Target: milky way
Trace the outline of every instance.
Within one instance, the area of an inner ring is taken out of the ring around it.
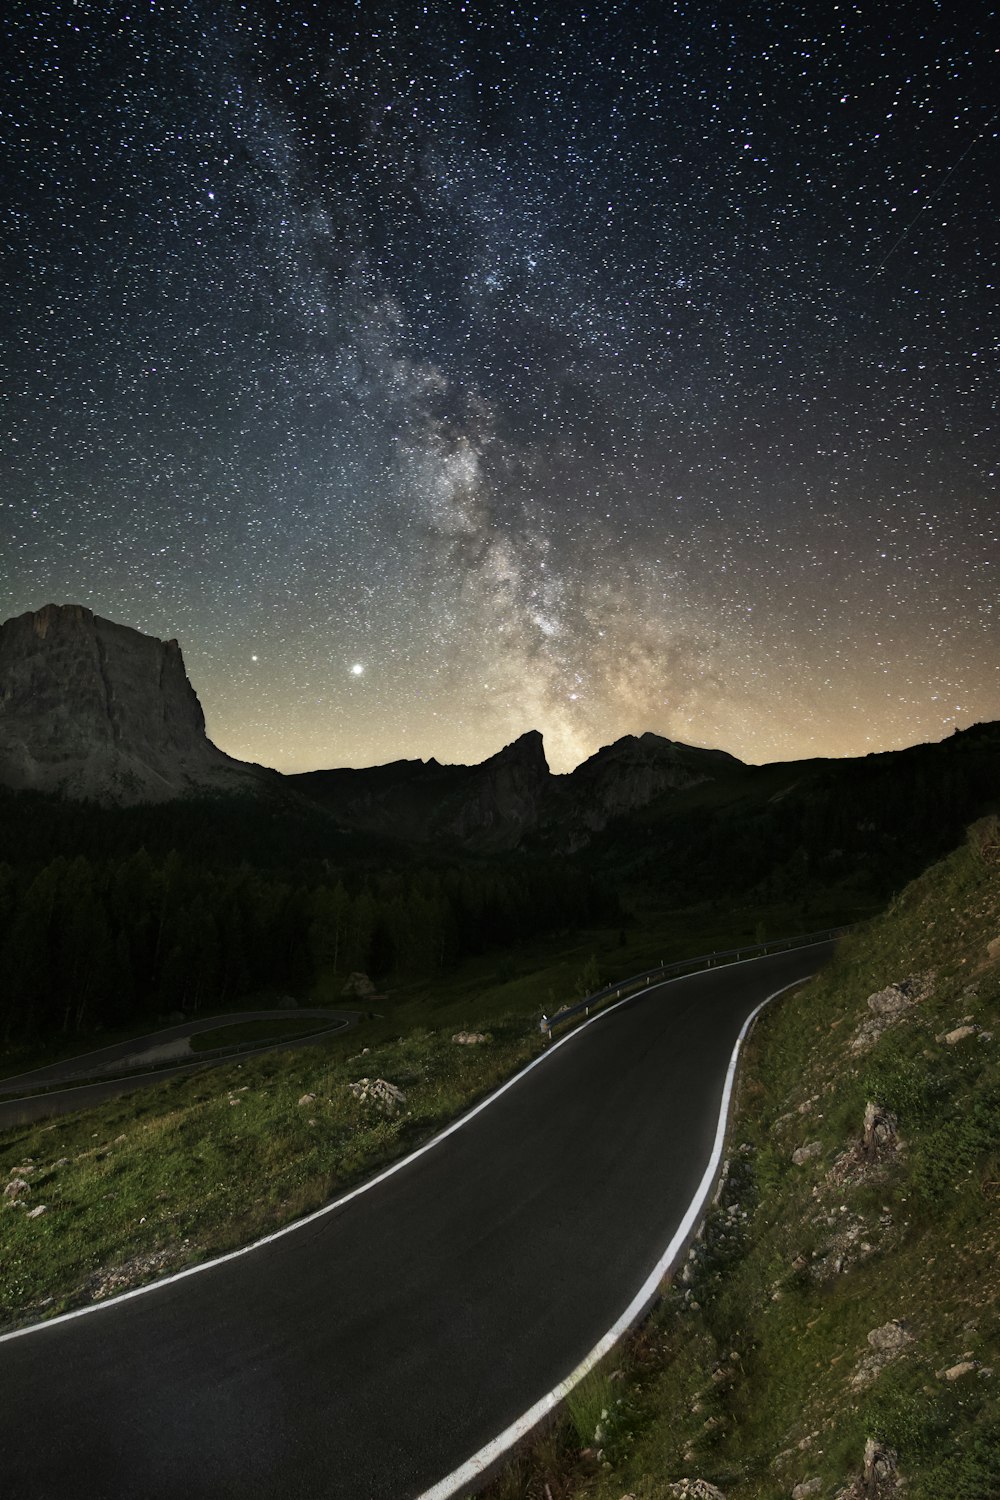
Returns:
[[[214,739],[230,753],[291,770],[417,756],[476,761],[529,727],[542,729],[553,769],[565,769],[618,735],[647,729],[758,760],[888,749],[1000,714],[1000,643],[996,608],[999,160],[996,97],[997,16],[993,8],[666,4],[355,4],[63,3],[17,5],[2,25],[13,77],[0,96],[6,162],[0,595],[3,616],[70,600],[182,645]]]

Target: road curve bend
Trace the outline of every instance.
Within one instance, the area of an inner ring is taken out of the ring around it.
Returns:
[[[670,980],[629,999],[572,1033],[436,1141],[356,1193],[250,1249],[102,1305],[0,1338],[0,1432],[4,1493],[26,1500],[72,1495],[75,1500],[209,1500],[320,1496],[327,1500],[410,1500],[427,1492],[468,1493],[439,1485],[559,1385],[615,1324],[662,1258],[698,1189],[712,1155],[730,1060],[746,1018],[768,997],[816,971],[833,949],[826,943]]]

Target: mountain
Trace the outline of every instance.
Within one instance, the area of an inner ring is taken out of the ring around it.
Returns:
[[[700,783],[742,765],[730,755],[676,744],[657,735],[627,736],[601,750],[568,776],[554,776],[547,765],[541,734],[531,730],[480,764],[470,766],[406,760],[369,768],[323,770],[285,777],[229,758],[207,739],[201,705],[186,675],[180,647],[101,618],[80,605],[51,605],[7,621],[0,629],[0,784],[119,806],[174,800],[217,791],[271,792],[273,802],[290,807],[319,804],[341,829],[398,841],[481,851],[514,849],[528,843],[564,853],[586,845],[595,831],[656,797]]]
[[[512,848],[538,826],[554,778],[548,769],[541,734],[531,730],[477,766],[443,765],[435,761],[401,760],[380,767],[315,771],[286,778],[303,794],[329,809],[344,826],[421,842],[448,843],[494,849]]]
[[[627,735],[600,750],[553,784],[547,823],[542,833],[546,841],[566,850],[580,849],[591,841],[592,835],[620,818],[662,797],[668,805],[673,794],[747,769],[742,762],[725,752],[692,747],[649,732],[638,737]]]
[[[9,620],[0,627],[0,782],[10,787],[60,793],[72,798],[121,805],[161,801],[197,793],[244,790],[272,774],[229,758],[208,740],[202,708],[188,679],[177,640],[162,641],[101,618],[80,605],[51,605]]]
[[[287,776],[233,760],[211,744],[178,647],[97,617],[77,605],[49,606],[0,626],[0,787],[52,792],[106,806],[161,803],[162,838],[209,847],[267,847],[275,859],[299,850],[320,859],[423,858],[427,849],[450,856],[519,852],[543,856],[582,855],[599,877],[636,886],[677,907],[750,893],[754,900],[796,906],[817,888],[882,894],[953,844],[966,822],[995,807],[1000,781],[1000,723],[974,726],[943,741],[854,759],[801,761],[752,767],[721,751],[683,745],[651,733],[622,737],[564,776],[550,773],[540,733],[529,731],[480,764],[470,766],[409,759],[363,769],[331,769]],[[250,794],[222,800],[212,818],[190,798],[220,791]],[[155,835],[140,806],[145,840]]]

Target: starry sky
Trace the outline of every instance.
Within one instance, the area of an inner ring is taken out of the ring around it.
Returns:
[[[20,0],[0,23],[8,75],[0,94],[3,182],[0,615],[71,601],[161,638],[179,637],[214,740],[230,754],[290,770],[418,757],[475,762],[531,727],[542,730],[551,767],[562,772],[619,735],[649,730],[758,761],[892,749],[1000,715],[998,340],[1000,137],[997,6],[857,4],[430,1]]]

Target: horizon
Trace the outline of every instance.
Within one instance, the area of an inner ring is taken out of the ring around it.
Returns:
[[[28,615],[34,616],[48,609],[83,609],[97,619],[159,641],[175,641],[180,650],[188,682],[195,693],[205,715],[207,736],[217,748],[236,759],[287,775],[297,775],[325,771],[375,768],[402,761],[438,764],[449,767],[472,767],[492,758],[524,738],[536,734],[541,738],[543,750],[550,773],[556,776],[570,775],[577,768],[602,750],[627,738],[640,739],[646,734],[688,749],[728,754],[748,766],[787,764],[817,759],[855,759],[867,755],[889,753],[923,744],[939,743],[951,735],[995,720],[991,719],[973,719],[967,724],[954,723],[951,728],[935,738],[914,740],[866,750],[859,754],[825,755],[820,754],[779,757],[769,761],[747,760],[727,747],[691,739],[680,740],[652,729],[624,730],[612,734],[579,760],[563,768],[555,769],[550,761],[545,731],[537,725],[528,725],[500,744],[471,760],[449,760],[433,752],[427,755],[389,754],[386,758],[358,762],[337,761],[314,765],[281,767],[262,761],[251,755],[237,754],[212,732],[210,717],[201,693],[190,672],[184,642],[176,636],[152,637],[149,632],[127,622],[115,620],[77,601],[57,602],[50,600],[41,606],[23,611],[0,622],[0,630],[13,620]]]

